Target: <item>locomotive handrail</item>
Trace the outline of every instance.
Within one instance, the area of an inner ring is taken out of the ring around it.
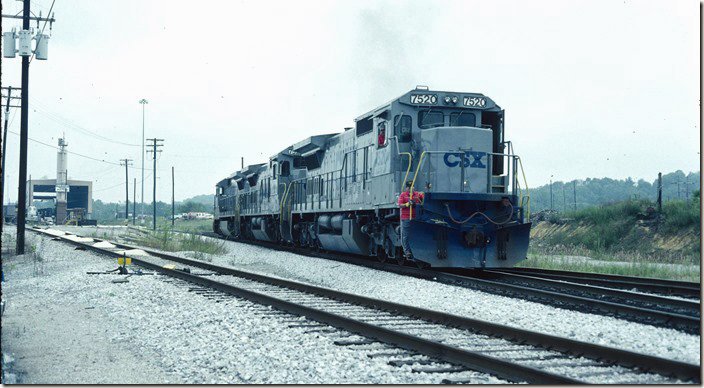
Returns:
[[[361,147],[350,151],[345,152],[343,155],[343,159],[341,168],[324,173],[304,177],[293,180],[289,183],[289,187],[285,190],[284,197],[280,205],[282,207],[286,205],[290,191],[290,185],[296,183],[310,179],[323,176],[325,174],[329,173],[333,174],[338,173],[339,187],[340,192],[339,197],[340,202],[339,206],[342,207],[341,199],[342,201],[343,180],[346,182],[349,176],[346,173],[343,179],[342,173],[346,166],[348,157],[351,152],[355,152],[365,147]],[[392,138],[395,142],[396,147],[395,147],[397,155],[405,155],[408,159],[408,165],[407,170],[401,185],[399,193],[403,191],[403,187],[409,176],[412,165],[413,158],[412,153],[399,151],[398,136],[392,136],[388,138],[389,142]],[[364,172],[359,174],[354,174],[355,177],[364,177]],[[281,215],[283,218],[283,209],[281,209]],[[391,172],[387,174],[394,174]],[[289,202],[289,209],[291,204]]]
[[[526,200],[527,206],[526,217],[529,221],[530,219],[530,194],[525,175],[525,171],[522,165],[522,161],[520,157],[516,155],[516,159],[518,160],[526,188],[527,196],[527,202]],[[521,205],[523,208],[523,197],[521,197]]]
[[[506,157],[513,160],[514,167],[512,170],[509,166],[509,175],[513,176],[512,181],[514,184],[512,195],[516,195],[515,190],[518,189],[519,191],[518,195],[522,202],[523,197],[522,190],[518,181],[518,172],[516,166],[516,162],[520,163],[521,170],[527,190],[527,182],[525,176],[525,172],[522,165],[522,162],[519,156],[512,153],[500,153],[486,152],[487,156],[495,156]],[[423,151],[422,153],[415,171],[411,186],[411,193],[412,193],[420,170],[423,166],[426,154],[441,154],[449,152],[457,152],[452,150],[438,150],[434,151]],[[492,175],[489,175],[489,179],[487,183],[487,187],[490,193],[491,191],[491,179]]]
[[[284,226],[283,225],[283,212],[284,204],[286,201],[290,188],[293,183],[293,181],[291,181],[286,188],[282,199],[280,203],[280,227]]]
[[[412,164],[412,160],[413,158],[411,153],[409,152],[401,152],[400,149],[398,140],[398,136],[392,136],[388,139],[392,139],[396,141],[395,142],[396,147],[395,147],[397,155],[406,155],[408,158],[408,167],[405,175],[400,187],[399,194],[403,192],[403,188],[408,178]],[[401,115],[402,117],[403,113],[403,111]]]

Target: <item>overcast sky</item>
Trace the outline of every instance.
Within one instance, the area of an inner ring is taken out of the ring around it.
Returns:
[[[506,110],[506,135],[522,158],[530,188],[552,181],[608,177],[654,180],[659,172],[700,170],[700,4],[696,1],[591,1],[377,1],[133,1],[55,0],[48,61],[33,60],[30,67],[29,158],[28,173],[35,179],[56,176],[56,150],[35,141],[55,146],[64,132],[71,151],[103,162],[70,153],[68,160],[69,179],[93,180],[93,197],[107,202],[125,201],[125,169],[118,164],[123,157],[135,160],[129,172],[131,202],[133,177],[137,177],[137,197],[140,201],[142,118],[140,99],[147,99],[145,137],[166,139],[157,163],[157,200],[171,201],[171,166],[175,167],[177,200],[214,192],[214,183],[240,168],[240,157],[248,164],[260,163],[291,144],[316,134],[341,132],[354,118],[422,84],[433,89],[486,94]],[[20,117],[19,108],[10,112],[5,198],[17,199]],[[20,87],[21,59],[2,59],[2,86]],[[149,153],[145,159],[145,201],[152,201],[152,161]],[[21,14],[21,1],[2,0],[3,14]],[[32,0],[32,12],[46,14],[53,0]],[[2,32],[21,25],[21,20],[3,19]]]

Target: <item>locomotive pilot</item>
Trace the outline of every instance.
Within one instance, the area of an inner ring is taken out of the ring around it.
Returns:
[[[413,192],[411,195],[412,181],[406,182],[406,187],[405,191],[401,193],[398,200],[398,204],[401,209],[400,219],[401,225],[401,242],[404,253],[404,257],[409,260],[413,260],[413,256],[409,242],[411,221],[415,215],[416,211],[416,205],[421,204],[424,198],[424,192]]]

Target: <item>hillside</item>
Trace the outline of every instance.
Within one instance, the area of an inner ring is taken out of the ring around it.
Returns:
[[[668,201],[663,204],[662,213],[658,214],[654,203],[648,200],[630,200],[564,214],[552,213],[533,223],[529,259],[523,265],[533,267],[600,272],[639,276],[668,278],[695,281],[699,280],[701,232],[700,201],[698,190],[690,201],[676,200]]]

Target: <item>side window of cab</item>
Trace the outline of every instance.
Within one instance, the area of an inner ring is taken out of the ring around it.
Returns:
[[[403,143],[410,142],[412,138],[412,120],[411,116],[407,115],[396,115],[394,118],[394,135],[398,137],[398,142]]]

